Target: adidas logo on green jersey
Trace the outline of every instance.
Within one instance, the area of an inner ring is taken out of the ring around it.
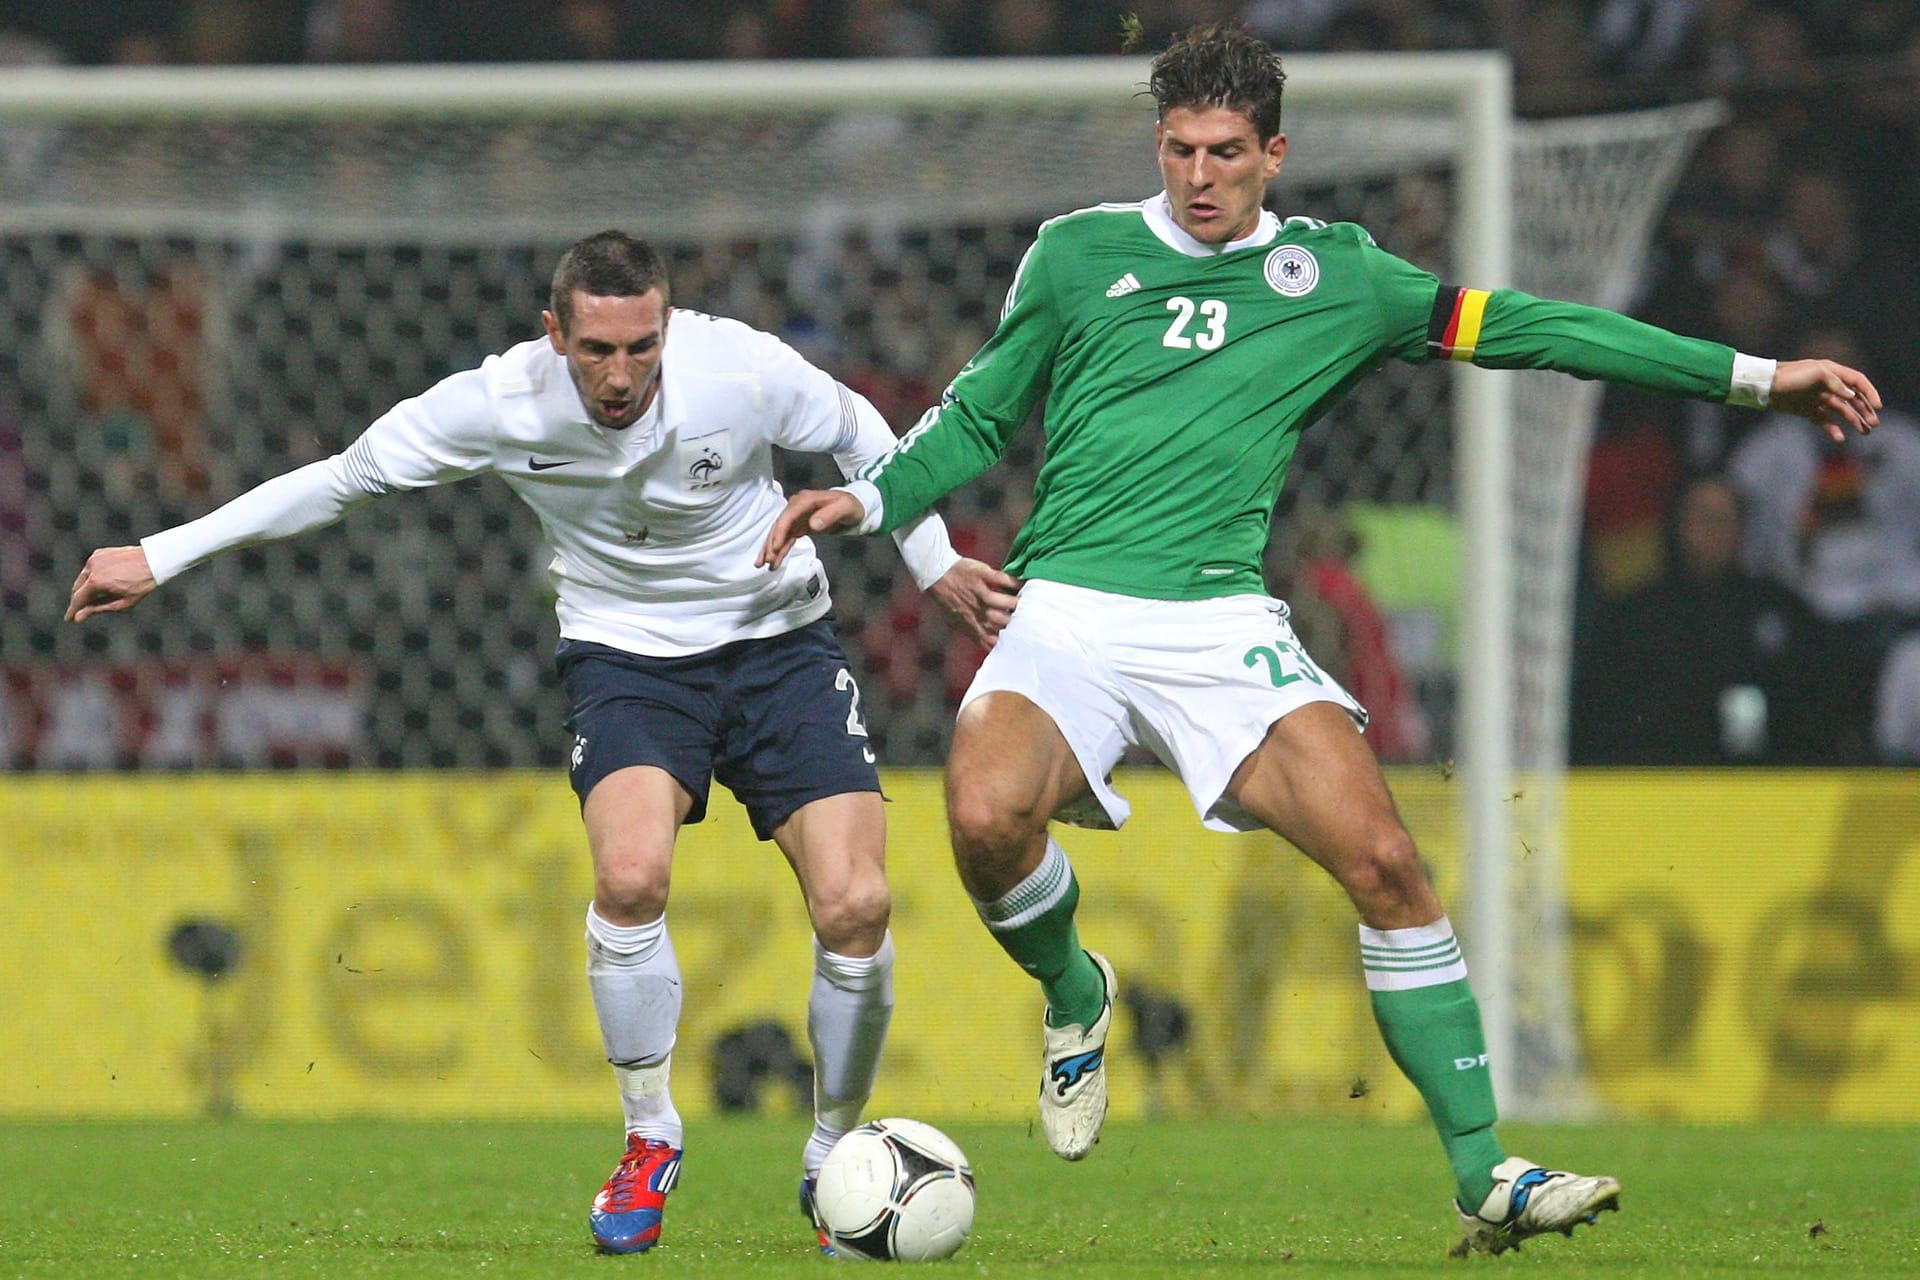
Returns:
[[[1110,298],[1118,298],[1139,290],[1143,287],[1134,274],[1129,271],[1107,288],[1106,296]]]

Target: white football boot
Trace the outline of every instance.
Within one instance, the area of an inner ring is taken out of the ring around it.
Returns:
[[[1109,1103],[1104,1070],[1104,1048],[1111,1025],[1117,982],[1112,965],[1101,955],[1090,950],[1086,953],[1103,975],[1106,990],[1101,1012],[1090,1027],[1072,1024],[1057,1028],[1043,1023],[1044,1045],[1043,1076],[1039,1096],[1039,1112],[1042,1129],[1052,1152],[1072,1162],[1084,1158],[1097,1141]]]
[[[1455,1204],[1466,1236],[1453,1251],[1455,1257],[1474,1251],[1497,1255],[1536,1235],[1556,1231],[1571,1237],[1575,1224],[1596,1222],[1599,1211],[1618,1210],[1621,1187],[1617,1179],[1606,1176],[1585,1176],[1563,1171],[1547,1170],[1520,1157],[1509,1157],[1494,1169],[1494,1187],[1476,1213]]]

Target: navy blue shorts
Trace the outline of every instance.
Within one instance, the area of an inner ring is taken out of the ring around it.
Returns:
[[[704,818],[711,781],[716,778],[746,807],[755,833],[763,841],[805,803],[833,795],[880,791],[874,755],[861,716],[859,691],[828,619],[778,636],[737,641],[697,655],[667,658],[641,656],[589,641],[562,640],[555,661],[572,705],[565,727],[575,736],[569,759],[571,783],[582,804],[600,779],[624,767],[651,764],[671,774],[694,800],[687,822]]]

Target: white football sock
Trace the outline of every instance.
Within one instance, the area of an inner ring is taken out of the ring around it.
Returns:
[[[668,1089],[669,1066],[682,1004],[681,978],[664,917],[635,927],[609,924],[590,905],[587,914],[588,979],[608,1060],[613,1064],[621,1092],[627,1132],[682,1147],[683,1126]]]
[[[814,1059],[815,1125],[803,1154],[803,1169],[813,1175],[835,1142],[857,1123],[872,1091],[894,1004],[892,977],[894,950],[890,931],[873,957],[850,957],[830,952],[814,938],[815,971],[810,994],[808,1028]]]

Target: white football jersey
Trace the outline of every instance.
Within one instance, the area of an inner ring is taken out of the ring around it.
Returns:
[[[486,472],[497,474],[536,512],[553,553],[550,572],[562,635],[657,657],[700,652],[734,640],[782,634],[822,617],[831,605],[825,574],[809,539],[801,538],[777,572],[753,564],[785,499],[773,475],[772,448],[832,453],[846,475],[891,450],[896,439],[873,407],[773,336],[731,320],[679,309],[670,311],[656,394],[645,415],[622,431],[592,421],[560,355],[546,338],[522,343],[393,407],[341,454],[270,481],[201,519],[142,540],[158,582],[222,550],[329,524],[352,505],[382,494],[451,482]],[[902,554],[924,589],[958,559],[936,516],[901,540]]]

